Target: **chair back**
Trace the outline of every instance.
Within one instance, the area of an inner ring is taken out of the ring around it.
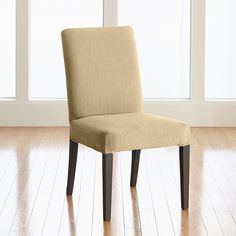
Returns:
[[[62,31],[62,40],[66,73],[69,114],[70,121],[88,116],[110,114],[136,112],[142,111],[142,98],[139,71],[134,35],[131,27],[125,26],[123,27],[84,28],[72,29],[67,29]]]

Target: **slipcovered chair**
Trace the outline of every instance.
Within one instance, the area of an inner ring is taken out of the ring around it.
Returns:
[[[131,27],[126,26],[122,27],[89,28],[67,29],[62,32],[62,40],[67,82],[67,89],[69,113],[70,131],[69,162],[67,186],[67,195],[72,195],[77,157],[78,143],[85,145],[102,153],[103,191],[103,216],[104,220],[110,220],[111,216],[112,170],[113,152],[132,150],[131,178],[130,183],[131,187],[136,186],[138,171],[140,152],[141,149],[173,146],[175,145],[179,146],[181,194],[181,203],[182,209],[188,209],[189,187],[190,135],[190,130],[188,125],[182,122],[172,119],[150,114],[144,113],[142,107],[142,98],[138,63],[134,35]]]

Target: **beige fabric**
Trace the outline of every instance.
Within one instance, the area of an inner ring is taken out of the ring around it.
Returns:
[[[107,28],[67,29],[62,32],[62,38],[67,81],[67,85],[70,125],[70,137],[73,141],[81,143],[98,151],[105,153],[128,150],[170,146],[175,145],[183,146],[190,144],[190,133],[188,125],[176,120],[148,114],[142,112],[142,99],[137,58],[133,33],[131,27],[113,27]]]
[[[112,27],[110,28],[66,29],[62,33],[62,38],[67,80],[67,87],[69,107],[69,116],[71,120],[93,115],[129,112],[136,112],[142,110],[142,100],[137,58],[133,30],[129,27]]]
[[[110,153],[120,151],[139,149],[159,147],[163,147],[175,145],[183,146],[189,144],[190,134],[188,125],[187,125],[182,122],[167,118],[144,113],[142,111],[137,113],[130,113],[107,115],[92,116],[72,121],[70,132],[70,136],[73,141],[81,143],[103,153]]]

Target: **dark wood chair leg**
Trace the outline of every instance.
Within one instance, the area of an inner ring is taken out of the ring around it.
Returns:
[[[138,171],[139,165],[140,154],[141,150],[132,150],[132,157],[131,172],[130,185],[131,187],[135,187],[137,182]]]
[[[113,154],[103,154],[102,159],[102,163],[103,181],[103,217],[104,221],[109,221],[111,218],[111,208],[112,190],[112,177],[113,159]]]
[[[183,210],[184,210],[188,209],[189,205],[189,182],[190,156],[190,145],[186,145],[188,146],[183,146],[179,147],[179,154],[180,170],[180,174],[181,200],[181,206]]]
[[[71,140],[70,139],[69,150],[69,161],[68,172],[67,185],[67,189],[66,191],[67,195],[72,195],[74,182],[75,173],[76,167],[77,157],[78,147],[78,143],[74,142]]]

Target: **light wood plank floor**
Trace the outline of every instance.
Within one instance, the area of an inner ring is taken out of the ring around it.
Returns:
[[[137,188],[129,189],[131,156],[131,152],[122,152],[115,155],[114,162],[112,212],[112,221],[103,223],[102,216],[102,186],[101,155],[97,152],[80,145],[79,150],[73,197],[65,197],[66,186],[68,156],[68,128],[0,128],[0,235],[79,235],[83,236],[92,235],[96,236],[103,235],[131,236],[136,235],[152,236],[159,235],[167,236],[176,235],[236,235],[236,128],[192,128],[190,207],[189,211],[181,211],[180,204],[178,147],[143,150],[141,156]]]

